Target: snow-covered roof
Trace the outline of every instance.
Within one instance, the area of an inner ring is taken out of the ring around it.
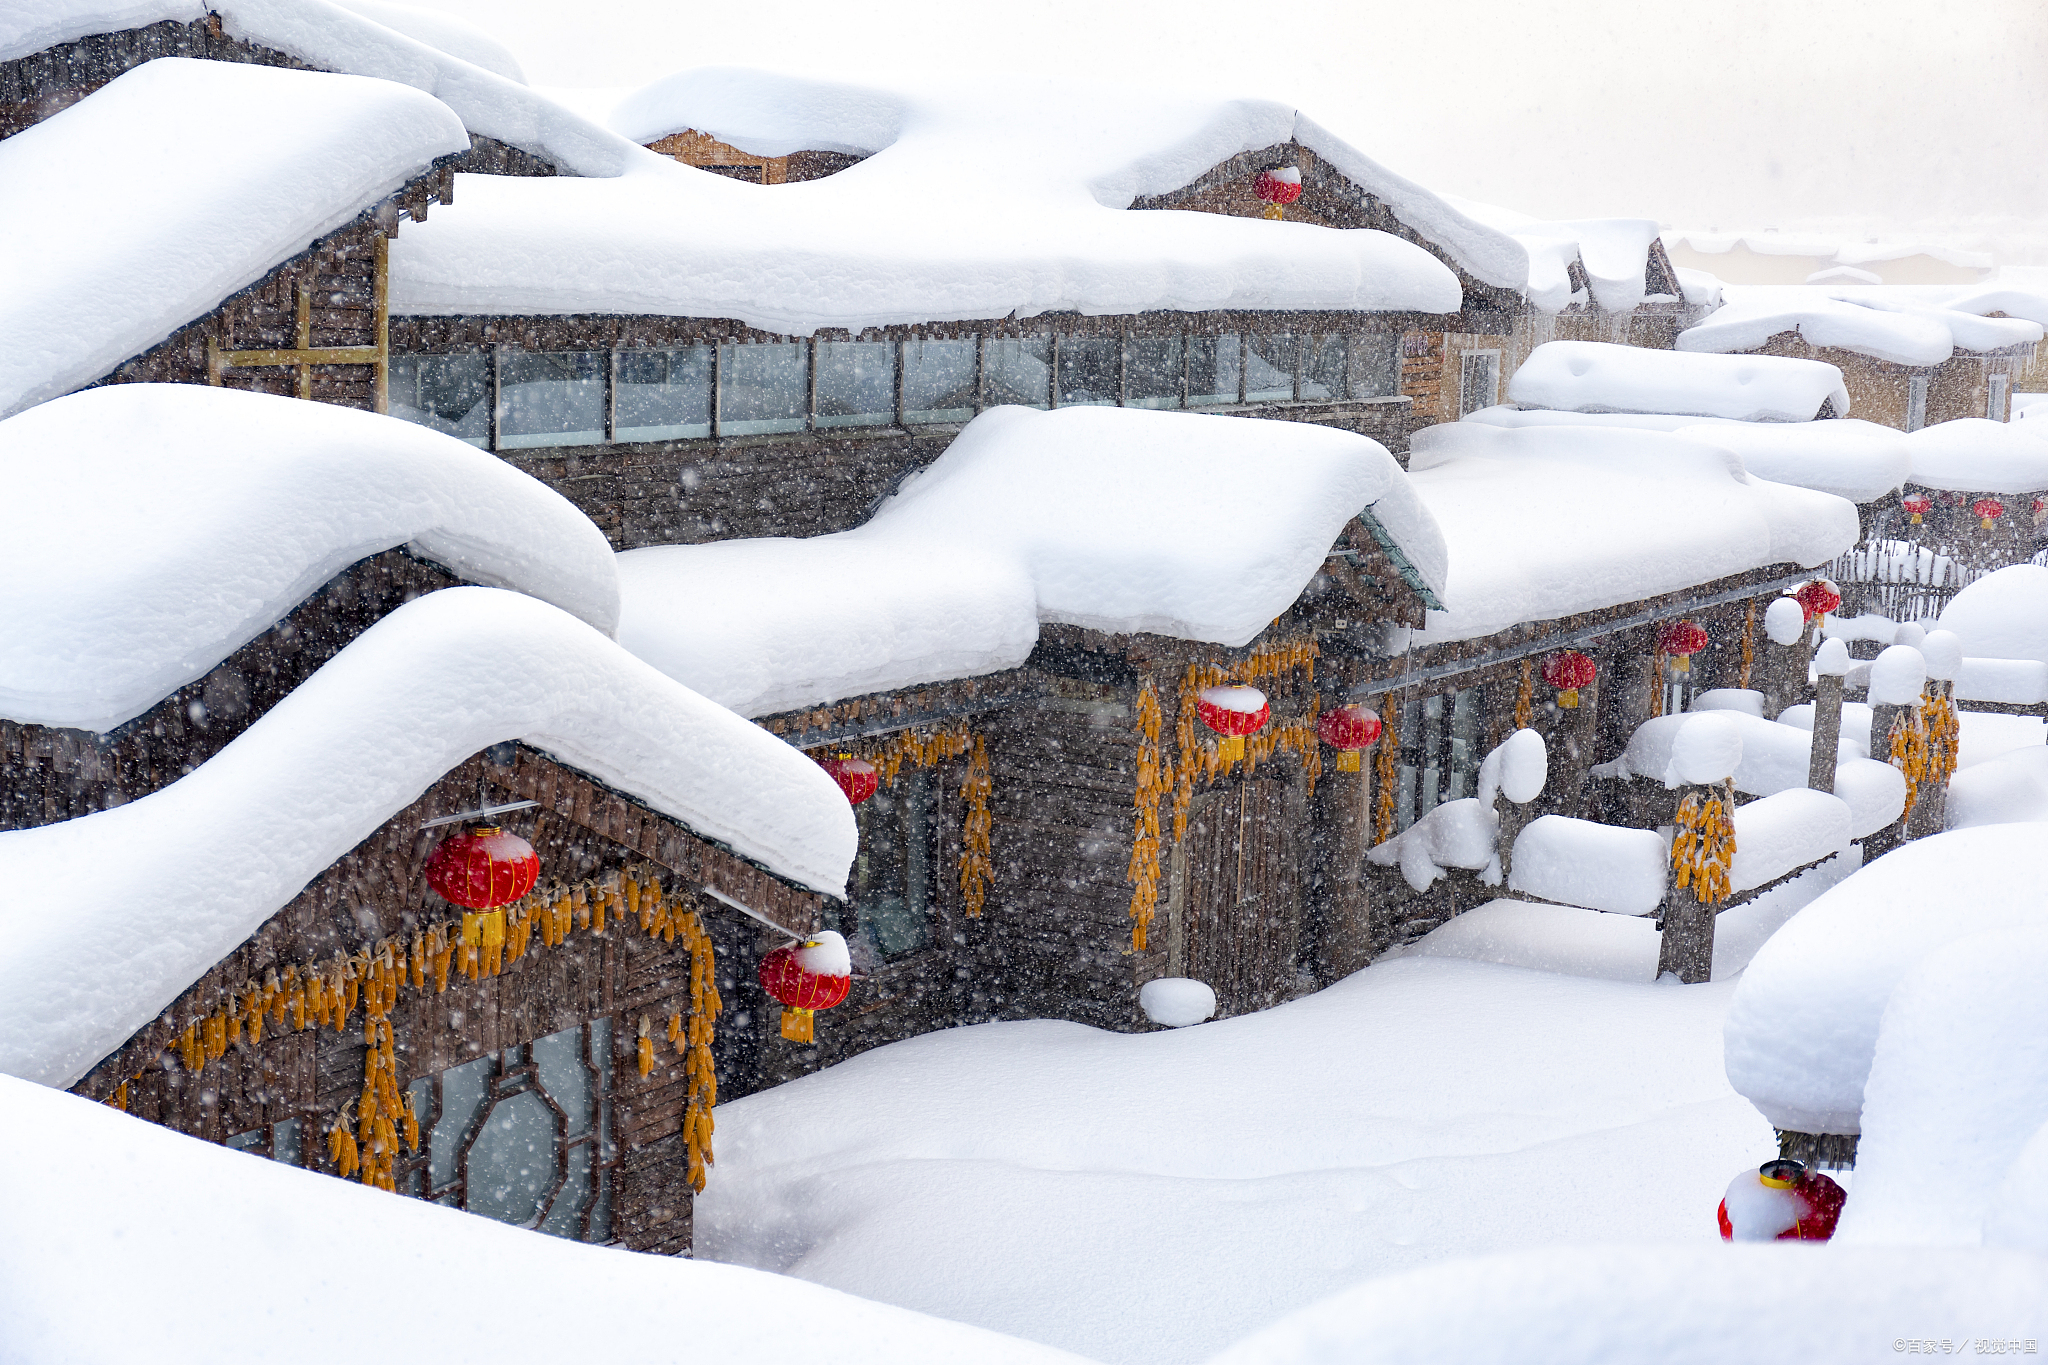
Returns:
[[[2033,563],[2003,567],[1963,587],[1940,613],[1940,628],[1954,632],[1962,641],[1966,659],[2028,660],[2048,663],[2048,568]]]
[[[8,1286],[8,1356],[14,1360],[100,1365],[146,1359],[160,1365],[215,1365],[225,1348],[248,1365],[282,1365],[305,1358],[332,1325],[362,1312],[362,1282],[351,1275],[307,1272],[309,1265],[378,1266],[398,1284],[433,1285],[433,1293],[391,1293],[378,1304],[377,1328],[423,1358],[448,1361],[829,1359],[839,1365],[1086,1365],[1068,1352],[781,1275],[711,1261],[584,1245],[224,1148],[84,1099],[0,1076],[0,1110],[11,1119],[0,1141],[7,1236],[0,1238],[0,1277]],[[498,1302],[509,1285],[546,1287],[506,1313],[451,1313],[449,1304]]]
[[[509,52],[465,23],[442,14],[384,2],[345,7],[325,0],[23,0],[0,10],[0,62],[94,34],[116,32],[164,21],[189,22],[214,13],[229,36],[290,55],[320,70],[380,78],[424,91],[452,108],[468,130],[541,156],[568,174],[615,176],[631,161],[651,155],[539,93],[524,87]]]
[[[1511,378],[1507,394],[1517,404],[1560,411],[1683,414],[1750,421],[1809,422],[1830,404],[1836,417],[1847,417],[1851,403],[1839,368],[1822,362],[1784,357],[1707,355],[1587,341],[1553,341],[1537,347]]]
[[[540,600],[495,588],[458,587],[424,595],[380,620],[195,772],[132,803],[43,827],[0,833],[0,1071],[60,1087],[73,1082],[152,1018],[323,871],[473,754],[502,740],[523,739],[791,881],[839,896],[858,843],[846,798],[824,771],[793,747],[643,664],[591,626]]]
[[[1859,536],[1855,507],[1831,495],[1764,481],[1745,472],[1735,454],[1695,438],[1643,430],[1554,427],[1511,429],[1460,421],[1426,428],[1411,443],[1409,479],[1446,539],[1449,567],[1446,611],[1431,611],[1417,643],[1474,638],[1512,626],[1646,599],[1780,562],[1817,566],[1852,546]]]
[[[1844,242],[1840,237],[1809,233],[1783,233],[1775,231],[1735,232],[1680,229],[1664,233],[1666,240],[1708,255],[1720,255],[1740,246],[1759,255],[1813,256],[1851,267],[1924,255],[1959,268],[1988,270],[1995,264],[1993,255],[1929,242],[1897,241]]]
[[[1574,302],[1591,302],[1608,311],[1626,312],[1644,303],[1651,255],[1660,235],[1656,220],[1632,218],[1541,220],[1507,208],[1456,197],[1446,199],[1466,216],[1513,237],[1524,246],[1528,257],[1528,277],[1519,284],[1532,304],[1548,312],[1558,312]],[[1582,268],[1590,300],[1578,295],[1569,276],[1574,261]],[[1693,271],[1701,298],[1686,297],[1685,302],[1705,302],[1711,278]],[[1690,296],[1695,286],[1680,283]]]
[[[774,186],[748,185],[648,154],[611,179],[462,177],[458,209],[406,233],[393,245],[392,308],[408,315],[599,312],[734,317],[777,333],[1074,311],[1096,314],[1165,310],[1268,309],[1456,311],[1463,297],[1456,275],[1428,251],[1387,233],[1194,212],[1127,210],[1136,197],[1179,189],[1227,158],[1299,137],[1371,187],[1481,279],[1520,278],[1520,247],[1378,168],[1279,104],[1102,88],[1033,87],[991,99],[985,86],[935,84],[911,94],[724,68],[679,74],[628,97],[612,116],[614,127],[643,139],[692,126],[765,156],[805,147],[872,154],[826,179]]]
[[[1108,632],[1144,631],[1235,646],[1248,642],[1298,599],[1347,522],[1368,507],[1433,591],[1445,581],[1443,539],[1392,457],[1365,437],[1317,425],[1107,407],[1075,407],[1046,412],[1003,406],[976,417],[942,456],[856,530],[803,540],[767,539],[634,549],[619,556],[623,601],[620,642],[669,675],[743,714],[758,715],[837,698],[1015,667],[1031,652],[1041,621],[1070,623]]]
[[[1911,482],[1923,487],[1948,491],[2023,494],[2048,490],[2048,440],[2031,434],[2028,427],[1980,418],[1965,418],[1937,423],[1909,434],[1904,439],[1911,461]],[[2008,514],[2030,515],[2028,507],[2007,508]]]
[[[198,317],[429,167],[436,157],[469,147],[460,120],[438,101],[390,82],[173,57],[134,68],[58,114],[0,143],[0,321],[0,416],[91,382]],[[222,109],[263,109],[266,115],[224,138],[220,134]]]
[[[1856,503],[1870,502],[1900,488],[1910,476],[1911,462],[1904,432],[1855,418],[1805,422],[1753,422],[1682,415],[1631,413],[1579,413],[1497,406],[1466,415],[1461,421],[1508,428],[1585,426],[1681,433],[1737,453],[1748,471],[1761,479],[1834,494]]]
[[[1985,291],[1957,292],[1949,303],[1928,302],[1929,290],[1845,289],[1803,286],[1725,286],[1726,303],[1718,310],[1677,337],[1678,350],[1698,352],[1739,352],[1759,349],[1775,334],[1797,331],[1810,345],[1845,349],[1906,366],[1934,366],[1959,352],[1986,353],[2033,345],[2044,337],[2042,323],[2021,317],[1991,318],[1958,306],[1961,302],[1989,313],[2014,300],[1988,300]]]
[[[1798,913],[1757,953],[1733,994],[1724,1030],[1729,1081],[1778,1128],[1809,1133],[1857,1133],[1886,1004],[1903,977],[1946,945],[1990,931],[2041,926],[2048,918],[2048,897],[2038,880],[2039,825],[2009,824],[1954,831],[1910,842],[1865,867]]]
[[[0,555],[0,717],[104,732],[138,715],[266,630],[347,565],[385,549],[405,545],[471,581],[517,589],[569,611],[607,635],[616,629],[620,602],[614,558],[600,530],[561,495],[490,455],[413,423],[330,405],[199,385],[108,385],[52,401],[0,423],[0,476],[16,514]],[[90,506],[93,535],[83,538],[66,510]]]

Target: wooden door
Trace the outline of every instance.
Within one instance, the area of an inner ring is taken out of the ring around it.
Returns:
[[[1217,994],[1219,1016],[1243,1014],[1276,1004],[1294,995],[1300,930],[1299,832],[1290,818],[1289,784],[1264,777],[1232,783],[1195,811],[1188,827],[1185,973],[1210,984]]]

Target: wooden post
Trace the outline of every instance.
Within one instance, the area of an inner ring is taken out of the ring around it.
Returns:
[[[1815,710],[1811,743],[1808,788],[1832,794],[1834,790],[1843,700],[1844,682],[1843,677],[1824,673],[1819,676],[1816,685]]]
[[[1326,976],[1333,981],[1368,966],[1373,954],[1369,894],[1362,877],[1369,825],[1370,784],[1364,762],[1356,771],[1326,768],[1318,783],[1328,789],[1321,797],[1330,820],[1330,839],[1325,866],[1327,915],[1324,924],[1323,963]]]
[[[1908,816],[1905,838],[1913,839],[1941,833],[1945,826],[1947,783],[1941,777],[1938,755],[1930,753],[1930,773],[1919,785],[1914,806]],[[1954,682],[1930,679],[1925,688],[1929,699],[1939,702],[1947,701],[1952,697]]]
[[[1674,886],[1668,893],[1664,911],[1657,974],[1674,973],[1683,984],[1700,984],[1711,978],[1716,909],[1699,901],[1693,888],[1679,889]]]

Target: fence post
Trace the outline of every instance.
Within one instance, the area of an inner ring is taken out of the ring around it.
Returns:
[[[1717,908],[1730,895],[1727,872],[1734,855],[1732,816],[1736,801],[1732,780],[1696,786],[1680,804],[1672,854],[1674,874],[1662,916],[1658,976],[1671,972],[1684,984],[1700,984],[1711,979]]]
[[[1836,639],[1826,641],[1815,654],[1815,710],[1810,753],[1808,788],[1833,794],[1840,736],[1845,674],[1850,664],[1846,643]]]

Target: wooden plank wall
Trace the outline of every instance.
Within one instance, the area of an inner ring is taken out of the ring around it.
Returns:
[[[375,622],[410,599],[457,582],[442,569],[395,548],[360,561],[343,571],[284,618],[201,678],[176,691],[141,716],[108,735],[0,720],[0,829],[32,828],[132,801],[159,789],[205,762]]]

